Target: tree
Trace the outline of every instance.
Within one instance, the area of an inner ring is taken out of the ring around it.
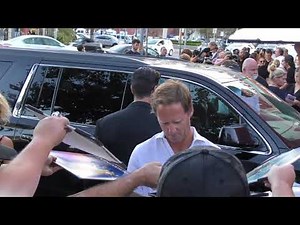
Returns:
[[[58,31],[57,36],[57,40],[58,40],[63,43],[66,44],[68,44],[76,39],[76,35],[73,29],[71,28],[59,28]]]

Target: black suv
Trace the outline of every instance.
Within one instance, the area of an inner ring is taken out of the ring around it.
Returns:
[[[162,75],[161,82],[171,78],[182,80],[189,88],[193,98],[194,112],[192,123],[200,134],[217,144],[221,145],[223,149],[237,156],[243,163],[244,167],[248,171],[275,156],[300,146],[300,114],[261,85],[247,79],[239,73],[223,67],[184,62],[179,60],[151,58],[141,56],[89,53],[81,54],[77,52],[40,50],[7,49],[3,48],[0,52],[0,90],[7,98],[13,109],[13,115],[10,122],[1,130],[1,134],[6,135],[13,139],[17,151],[21,150],[31,139],[33,129],[39,120],[24,108],[24,104],[30,104],[49,114],[55,111],[59,111],[69,119],[73,125],[93,134],[96,120],[106,115],[124,108],[134,99],[130,91],[131,76],[134,70],[142,66],[149,66],[159,71]],[[42,178],[36,195],[64,196],[78,191],[91,185],[62,170],[51,176]],[[295,166],[298,177],[300,170],[300,166],[296,161]],[[62,144],[55,149],[65,149],[66,145]]]

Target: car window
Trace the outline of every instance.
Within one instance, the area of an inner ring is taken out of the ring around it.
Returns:
[[[150,48],[147,48],[147,54],[155,57],[159,57],[159,54],[154,50]]]
[[[33,44],[40,45],[44,45],[44,43],[42,39],[43,38],[34,38],[33,40]]]
[[[34,39],[32,38],[27,38],[22,41],[26,44],[34,44]]]
[[[37,71],[28,91],[25,103],[30,104],[40,109],[49,115],[54,111],[58,111],[68,118],[71,122],[89,124],[95,125],[96,120],[127,106],[133,99],[132,94],[130,94],[130,82],[127,80],[131,77],[127,73],[104,71],[90,69],[68,68],[63,68],[47,66],[40,66]],[[28,115],[29,112],[24,112],[23,115]]]
[[[25,103],[28,104],[32,105],[38,108],[47,114],[51,114],[52,113],[51,106],[55,88],[58,80],[59,68],[55,67],[48,67],[44,66],[42,67],[40,66],[37,71],[29,88],[27,92]],[[27,115],[34,115],[31,113],[26,111],[22,114]]]
[[[54,46],[61,47],[60,43],[59,45],[59,42],[56,41],[51,39],[45,38],[42,39],[44,45]]]
[[[218,143],[220,131],[221,131],[222,127],[227,126],[241,124],[245,124],[247,127],[249,132],[254,140],[261,145],[258,145],[256,150],[263,151],[267,151],[267,147],[263,143],[260,137],[256,133],[244,120],[228,103],[224,101],[222,97],[213,92],[207,88],[203,86],[185,81],[184,82],[188,87],[192,96],[192,100],[194,109],[194,113],[191,119],[191,123],[201,135],[205,137],[214,143]],[[167,79],[161,78],[160,82],[163,82]]]

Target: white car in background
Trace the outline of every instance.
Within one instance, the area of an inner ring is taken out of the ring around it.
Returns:
[[[69,46],[64,44],[53,38],[48,36],[38,35],[23,35],[4,41],[0,42],[0,47],[15,47],[22,48],[43,49],[64,50],[70,50],[77,51],[77,48],[73,46]]]
[[[225,50],[227,50],[231,52],[234,52],[232,51],[236,49],[240,50],[244,48],[245,47],[250,49],[250,53],[249,51],[250,54],[254,52],[256,50],[255,46],[251,43],[230,43],[226,48]]]
[[[174,51],[174,49],[172,41],[168,39],[159,39],[153,38],[155,39],[148,39],[148,47],[153,49],[159,53],[160,53],[161,48],[164,47],[167,49],[168,55],[172,56]]]

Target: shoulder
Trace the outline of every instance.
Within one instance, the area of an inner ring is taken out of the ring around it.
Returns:
[[[161,134],[161,132],[152,136],[152,137],[137,145],[136,146],[133,151],[131,157],[134,158],[138,158],[142,157],[143,158],[147,158],[154,153],[158,142],[159,142],[160,138],[159,137]]]
[[[114,120],[123,114],[124,114],[124,110],[119,110],[121,111],[117,111],[107,115],[97,120],[97,123],[96,121],[97,126],[99,126],[105,124],[105,123],[114,121]]]

